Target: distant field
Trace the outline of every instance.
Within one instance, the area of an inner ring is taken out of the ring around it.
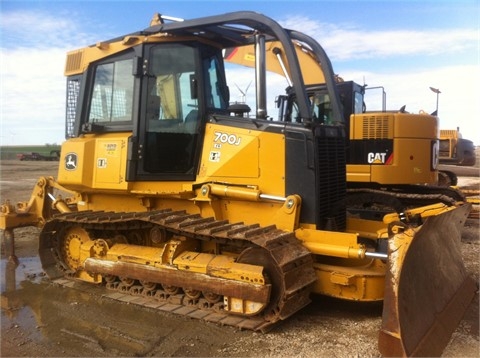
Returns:
[[[26,153],[36,152],[43,155],[50,155],[51,151],[56,150],[60,150],[60,145],[38,145],[36,146],[32,145],[30,146],[0,146],[0,159],[17,159],[17,154]]]

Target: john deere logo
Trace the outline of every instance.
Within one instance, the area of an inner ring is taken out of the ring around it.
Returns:
[[[68,153],[65,157],[65,169],[68,170],[73,171],[71,170],[76,170],[77,166],[77,160],[78,162],[77,154],[75,153]]]

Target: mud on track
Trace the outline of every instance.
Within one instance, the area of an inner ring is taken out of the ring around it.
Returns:
[[[66,288],[53,284],[43,275],[37,254],[38,228],[25,228],[16,230],[16,252],[20,262],[19,267],[11,267],[2,253],[0,285],[1,291],[1,356],[144,356],[247,357],[268,356],[272,357],[365,356],[378,356],[377,339],[382,310],[381,304],[364,304],[344,302],[323,297],[315,297],[310,305],[267,334],[255,333],[178,316],[156,310],[103,298],[104,290],[98,287],[87,293],[75,288]],[[57,162],[23,162],[12,160],[1,162],[0,195],[2,203],[7,197],[13,202],[28,200],[32,188],[39,176],[56,176]],[[478,292],[444,353],[445,357],[480,357],[479,328],[479,300]],[[468,220],[462,234],[462,252],[467,269],[478,282],[480,273],[480,244],[478,220]]]

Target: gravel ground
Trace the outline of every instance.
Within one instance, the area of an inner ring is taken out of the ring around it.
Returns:
[[[16,270],[9,270],[6,259],[2,260],[1,356],[141,356],[284,357],[376,357],[380,355],[377,346],[378,329],[381,323],[382,305],[378,304],[351,303],[315,296],[310,305],[267,334],[256,333],[194,320],[102,298],[102,292],[97,290],[87,293],[81,291],[54,286],[43,275],[37,256],[37,244],[38,228],[24,228],[16,231],[16,248],[20,263]],[[8,197],[14,202],[27,199],[38,176],[47,174],[55,176],[58,163],[3,161],[1,165],[1,201]],[[446,357],[480,357],[479,328],[479,299],[478,292],[443,354]],[[462,233],[462,254],[468,271],[478,282],[480,253],[479,222],[475,220],[468,220]],[[470,186],[479,186],[479,178],[468,178]],[[12,271],[15,276],[12,289]]]

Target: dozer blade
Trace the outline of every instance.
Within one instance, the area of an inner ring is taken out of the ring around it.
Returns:
[[[471,207],[467,204],[436,216],[429,217],[419,229],[414,230],[409,228],[390,239],[389,256],[389,267],[386,277],[385,295],[382,326],[379,337],[379,349],[383,356],[440,356],[468,307],[478,288],[476,282],[467,274],[460,252],[461,230]]]

